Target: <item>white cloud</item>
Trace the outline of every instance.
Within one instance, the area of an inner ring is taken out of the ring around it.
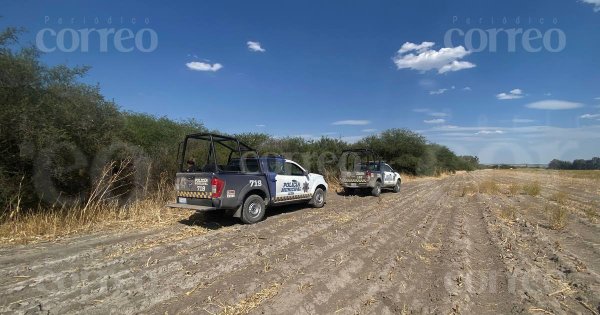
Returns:
[[[260,42],[248,41],[247,44],[249,50],[255,52],[264,52],[266,51],[263,47],[262,49]]]
[[[447,117],[448,115],[448,114],[441,112],[432,112],[430,113],[427,114],[434,117]]]
[[[600,10],[600,0],[582,0],[582,2],[593,5],[594,7],[594,12],[599,12]]]
[[[216,63],[212,64],[203,62],[189,62],[185,64],[190,70],[199,71],[210,71],[215,72],[219,70],[223,67],[220,63]]]
[[[423,122],[427,124],[440,124],[445,123],[445,119],[437,118],[439,119],[424,120]]]
[[[377,131],[377,129],[370,128],[368,129],[363,129],[362,132],[370,133],[373,132]]]
[[[553,94],[549,92],[548,93],[544,93],[545,96],[550,96]]]
[[[452,72],[475,67],[475,65],[469,62],[465,61],[460,61],[454,60],[452,62],[441,67],[438,71],[440,74],[443,73],[450,71]]]
[[[371,123],[371,121],[367,120],[340,120],[342,121],[337,121],[332,123],[332,125],[367,125]]]
[[[476,65],[469,62],[459,60],[470,54],[463,46],[453,47],[444,47],[439,50],[431,49],[435,44],[432,42],[425,42],[418,44],[407,42],[401,46],[393,60],[398,69],[411,69],[423,72],[436,69],[439,74],[451,71],[457,71],[475,67]]]
[[[536,121],[531,119],[514,118],[513,120],[512,118],[512,122],[515,123],[531,123]]]
[[[600,100],[600,97],[596,97],[593,99],[597,100]]]
[[[467,86],[462,89],[466,91],[471,91],[472,90],[471,87]]]
[[[257,124],[256,127],[259,127],[262,128],[267,126],[264,124]]]
[[[540,101],[527,104],[526,107],[531,109],[554,110],[565,110],[570,109],[579,108],[583,106],[583,104],[574,102],[559,100],[543,100],[545,101]]]
[[[430,112],[430,109],[426,108],[417,108],[413,109],[413,112],[421,113],[425,113]]]
[[[600,118],[600,114],[583,114],[585,115],[581,115],[580,118],[585,119],[589,119]]]
[[[402,45],[402,46],[398,52],[401,53],[405,53],[409,51],[415,50],[420,53],[428,50],[432,47],[436,44],[433,42],[422,42],[422,43],[418,45],[413,43],[407,42]]]
[[[520,89],[514,89],[507,93],[500,93],[496,95],[497,99],[502,100],[518,99],[523,97],[523,91]]]
[[[499,134],[504,134],[505,132],[501,130],[482,130],[475,133],[477,135],[482,135]]]
[[[444,88],[439,89],[434,91],[430,91],[429,94],[432,95],[437,95],[445,93],[448,89]]]

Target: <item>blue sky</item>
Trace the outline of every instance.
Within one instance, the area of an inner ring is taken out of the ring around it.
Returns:
[[[23,26],[28,30],[23,39],[39,46],[39,35],[44,48],[56,48],[42,57],[48,64],[90,65],[92,69],[84,81],[100,85],[103,94],[124,109],[178,119],[196,118],[209,128],[231,133],[258,131],[278,136],[337,137],[350,141],[391,128],[407,128],[420,132],[431,141],[446,145],[460,154],[478,155],[486,163],[546,163],[553,158],[589,158],[600,154],[600,0],[539,1],[413,1],[261,1],[192,1],[172,3],[155,1],[97,1],[93,2],[69,1],[2,1],[1,26]],[[99,34],[91,32],[87,52],[83,49],[81,30],[98,29],[128,29],[134,34],[142,33],[139,50],[132,39],[123,41],[123,47],[132,48],[130,52],[119,51],[113,35],[108,35],[106,51],[102,52]],[[60,51],[59,31],[81,37],[77,46],[66,35],[63,47],[74,48],[72,52]],[[148,32],[141,32],[146,27],[156,34],[156,49],[144,52],[152,43]],[[515,36],[512,50],[510,31]],[[444,42],[450,32],[451,41]]]

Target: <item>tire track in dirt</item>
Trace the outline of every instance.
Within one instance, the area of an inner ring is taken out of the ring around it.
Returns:
[[[359,209],[360,212],[374,214],[363,221],[350,220],[334,227],[335,231],[327,231],[331,236],[323,235],[314,235],[311,239],[306,241],[295,248],[289,248],[279,253],[274,253],[273,256],[286,257],[286,263],[283,265],[272,265],[270,272],[264,273],[255,271],[257,267],[260,271],[260,266],[254,266],[254,269],[248,268],[246,274],[242,273],[237,273],[234,275],[228,275],[229,278],[235,278],[236,288],[244,287],[248,281],[248,289],[241,289],[240,292],[252,292],[252,289],[255,285],[257,274],[262,278],[267,277],[271,274],[276,274],[275,279],[280,282],[297,274],[304,268],[315,262],[316,258],[324,262],[336,261],[339,258],[344,258],[348,249],[343,241],[353,240],[354,235],[366,233],[371,236],[378,233],[370,228],[383,220],[391,220],[390,218],[386,219],[383,215],[385,212],[381,210],[374,210],[379,204],[375,202],[370,205],[368,209]],[[211,290],[215,291],[214,287],[202,292],[198,292],[198,296],[210,296]],[[224,279],[222,284],[215,286],[225,288],[228,279]],[[406,195],[413,195],[425,188],[421,186],[418,191]],[[231,304],[235,303],[235,299],[231,299],[226,304]],[[395,198],[391,197],[392,204],[395,204]],[[406,201],[410,202],[410,196]],[[370,222],[376,219],[375,223]],[[290,265],[295,267],[290,269]],[[401,216],[400,212],[397,216]],[[264,283],[269,283],[270,280]]]
[[[27,287],[35,287],[45,283],[43,290],[49,290],[51,295],[57,288],[52,286],[52,283],[68,278],[74,271],[64,262],[71,262],[79,258],[79,260],[86,260],[85,265],[90,267],[84,267],[78,270],[79,273],[92,273],[98,270],[110,268],[117,265],[116,269],[111,270],[112,275],[120,279],[122,285],[127,286],[127,280],[123,277],[129,270],[137,268],[147,262],[145,257],[160,257],[166,255],[154,253],[155,250],[163,250],[164,246],[158,246],[147,249],[151,252],[143,254],[141,253],[135,253],[125,258],[111,259],[108,263],[104,262],[104,254],[108,249],[101,249],[95,248],[83,254],[79,256],[75,255],[68,256],[68,259],[60,258],[59,261],[63,268],[58,271],[54,271],[49,274],[37,275],[29,276],[34,279],[26,280],[26,283],[11,283],[6,285],[12,289],[3,292],[7,293],[11,291],[20,290]],[[28,267],[29,261],[22,263],[31,275],[32,271],[41,269],[44,271],[51,269],[52,265],[58,265],[50,259],[40,259],[36,261],[44,261],[45,265],[40,265]],[[215,237],[205,240],[209,248],[213,246]],[[192,259],[199,260],[206,258],[200,256],[207,255],[203,253]],[[282,220],[282,222],[287,222],[288,227],[295,224],[289,220]],[[230,233],[230,238],[239,237],[239,235],[234,233]],[[189,237],[190,241],[196,241],[199,239],[194,237]],[[171,257],[171,260],[178,259],[173,255],[168,255],[167,258]],[[92,250],[97,256],[91,259],[92,254]],[[275,225],[274,230],[280,229],[280,226]],[[224,234],[221,230],[214,234]],[[171,266],[171,269],[178,269]],[[174,267],[178,267],[178,262]],[[80,292],[80,287],[76,290]],[[170,235],[168,232],[166,238]],[[42,294],[46,292],[38,292]],[[45,286],[50,286],[46,289]],[[16,267],[15,269],[23,267]],[[54,253],[50,252],[50,255]]]
[[[400,243],[408,241],[405,237],[405,232],[409,226],[425,223],[430,215],[418,216],[420,208],[411,207],[408,211],[399,212],[393,219],[388,220],[391,224],[380,221],[372,226],[372,232],[367,236],[361,238],[360,242],[354,239],[352,244],[340,244],[344,249],[347,259],[344,263],[336,264],[333,269],[329,266],[310,265],[307,273],[291,280],[291,284],[277,298],[264,309],[264,313],[271,313],[275,311],[292,312],[303,310],[307,313],[328,313],[335,312],[343,314],[357,311],[352,302],[364,291],[364,286],[371,281],[378,281],[378,277],[373,273],[377,271],[376,267],[385,261],[394,259],[393,251],[387,251],[390,245],[394,247]],[[297,287],[301,286],[304,282],[312,284],[309,294],[310,302],[298,295]],[[435,203],[435,199],[428,199],[427,203]],[[385,212],[391,209],[387,208],[379,211]],[[397,208],[404,206],[401,201]],[[333,251],[329,258],[337,253]],[[335,305],[330,301],[337,301]],[[414,223],[413,219],[419,220]]]
[[[306,209],[275,215],[256,225],[232,225],[212,230],[217,224],[191,227],[178,224],[167,229],[113,236],[90,236],[59,244],[0,249],[2,268],[0,272],[0,312],[107,313],[118,309],[120,313],[237,313],[337,313],[511,313],[542,309],[554,312],[585,311],[582,302],[594,308],[596,299],[588,293],[600,290],[594,259],[587,271],[573,272],[577,260],[589,261],[598,255],[593,243],[597,238],[597,226],[574,221],[574,226],[583,230],[555,232],[526,225],[524,221],[503,223],[497,217],[500,207],[511,206],[528,209],[536,200],[543,201],[554,192],[554,186],[543,183],[541,197],[492,195],[475,192],[465,194],[463,187],[491,180],[504,184],[523,178],[529,181],[547,177],[505,174],[488,171],[480,171],[436,180],[422,180],[404,184],[401,194],[385,193],[381,198],[330,196],[328,205],[322,209]],[[531,223],[542,212],[538,207],[522,215]],[[582,198],[599,199],[587,189],[573,197],[575,203]],[[575,290],[556,293],[567,281],[578,286]],[[572,248],[555,249],[553,240],[560,240],[565,246],[579,240]],[[519,287],[518,278],[531,277],[529,287]],[[548,279],[547,271],[559,280]]]
[[[142,257],[144,258],[135,256],[125,263],[126,260],[112,260],[113,265],[118,265],[121,267],[117,270],[112,270],[112,276],[118,280],[121,291],[135,290],[140,284],[138,281],[131,281],[136,275],[139,279],[140,274],[133,275],[131,271],[138,269],[145,263],[147,268],[148,262],[145,255]],[[159,274],[155,271],[160,269],[163,274],[166,271],[173,273],[174,272],[178,272],[178,274],[172,274],[169,280],[176,281],[175,279],[186,279],[186,283],[188,283],[192,280],[202,280],[200,279],[190,279],[189,277],[185,277],[185,265],[178,261],[176,261],[166,266],[164,262],[148,271],[144,272],[144,276],[147,276],[148,279],[154,279]],[[102,295],[106,295],[106,293],[99,289],[97,284],[96,288],[90,288],[90,291],[96,290],[95,295],[90,292],[83,292],[81,288],[78,288],[70,293],[75,297],[75,296],[84,301],[97,300],[101,301]],[[254,244],[243,244],[233,248],[225,248],[227,249],[232,249],[224,252],[239,256],[252,257],[259,251],[256,249],[252,250],[252,252],[241,252],[239,247],[242,247]],[[281,231],[281,227],[275,224],[269,225],[268,221],[257,225],[251,226],[256,232],[258,234],[262,233],[265,229],[270,229],[276,233]],[[304,219],[312,217],[315,220],[319,219],[323,214],[316,211],[306,211],[313,214],[308,215],[304,214],[294,213],[288,214]],[[280,221],[287,222],[284,226],[289,227],[294,226],[298,232],[303,229],[302,224],[299,224],[293,220],[286,221],[285,218]],[[206,254],[202,253],[191,257],[187,257],[186,261],[199,262],[197,261],[207,260]],[[52,281],[68,275],[68,274],[73,271],[67,270],[62,274],[56,274],[53,279],[47,279],[47,283]],[[295,234],[290,232],[288,228],[289,238],[298,243],[302,238]],[[324,223],[321,229],[311,230],[311,234],[320,231],[330,226]],[[336,200],[343,205],[349,205],[352,201],[342,200]],[[110,281],[109,279],[103,278],[99,280],[101,286]],[[100,265],[99,268],[97,263],[92,264],[96,269],[110,267],[107,265]],[[223,261],[228,259],[239,260],[239,258],[233,257],[225,257],[221,260]],[[27,285],[34,286],[39,285],[39,283],[32,282]],[[47,298],[42,304],[56,306],[51,304],[50,305]],[[57,294],[56,296],[50,296],[48,297],[58,299],[61,297]],[[230,233],[234,235],[229,238],[239,237],[239,234]],[[166,259],[168,260],[181,260],[181,257],[177,258]],[[78,306],[81,307],[86,307],[86,303],[84,302]],[[188,285],[177,289],[189,289]],[[164,274],[156,279],[164,279]],[[88,298],[84,298],[85,293],[89,294]],[[191,237],[189,241],[191,241],[198,238]],[[209,247],[214,247],[212,243],[209,243]],[[25,292],[24,295],[31,294],[31,292]],[[49,288],[53,291],[59,288]],[[261,225],[267,228],[260,229]],[[149,289],[154,289],[154,286],[150,286]],[[221,270],[220,272],[227,272],[227,270]],[[220,262],[212,262],[218,265]],[[310,234],[305,233],[307,238]],[[228,246],[235,245],[235,243],[232,243]],[[171,257],[175,257],[177,255],[170,255]],[[136,256],[141,256],[138,252]],[[158,247],[163,249],[164,246]],[[279,221],[275,220],[271,223]],[[163,257],[166,253],[162,253]],[[160,253],[158,256],[162,258]],[[156,248],[151,249],[156,251]],[[173,254],[172,252],[166,254]],[[38,292],[43,294],[45,292]],[[245,226],[240,229],[246,228]],[[233,232],[239,232],[239,230]],[[168,293],[166,297],[168,299]],[[72,304],[70,307],[73,308]]]

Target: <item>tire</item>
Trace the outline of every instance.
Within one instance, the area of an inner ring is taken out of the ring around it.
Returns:
[[[326,194],[324,190],[320,188],[317,188],[313,194],[311,201],[312,206],[316,208],[321,208],[324,206],[326,198]]]
[[[381,192],[381,182],[377,181],[371,191],[371,195],[376,197],[380,196]]]
[[[265,203],[261,196],[255,195],[251,195],[245,199],[243,206],[241,215],[241,219],[244,223],[249,224],[253,224],[258,222],[262,220],[265,214]]]
[[[394,193],[396,193],[400,192],[401,186],[401,182],[398,180],[396,183],[396,184],[393,189]]]

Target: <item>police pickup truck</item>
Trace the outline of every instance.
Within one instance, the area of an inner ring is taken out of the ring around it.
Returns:
[[[400,191],[401,182],[402,180],[400,174],[395,171],[386,163],[372,151],[368,149],[354,149],[343,151],[340,161],[340,181],[346,194],[354,193],[357,190],[369,191],[374,196],[379,196],[383,189],[391,189],[396,193]]]
[[[257,152],[235,138],[209,133],[186,135],[180,146],[178,161],[180,169],[176,176],[175,186],[177,194],[177,201],[167,205],[171,207],[184,208],[195,210],[221,210],[241,219],[245,223],[256,223],[263,219],[267,207],[294,203],[306,203],[318,208],[324,207],[328,185],[320,174],[310,173],[297,163],[279,156],[260,157]],[[206,163],[197,163],[202,158]]]

